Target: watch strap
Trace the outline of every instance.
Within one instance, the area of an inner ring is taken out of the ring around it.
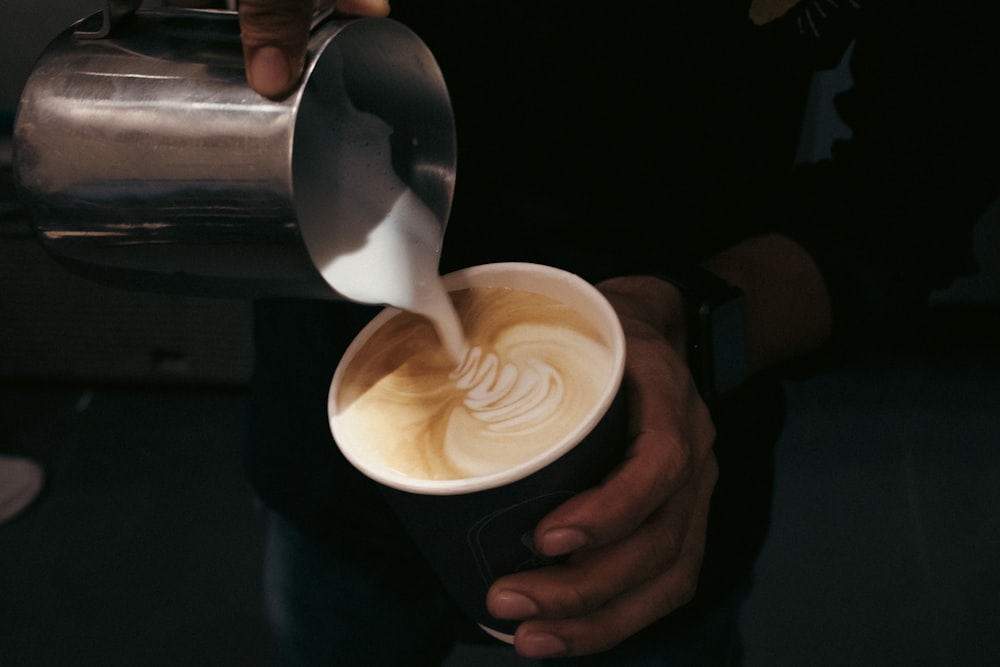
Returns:
[[[699,391],[707,402],[714,402],[744,383],[748,379],[746,304],[742,291],[707,269],[695,264],[676,265],[664,272],[657,272],[655,276],[675,286],[684,298],[687,335],[687,362]]]

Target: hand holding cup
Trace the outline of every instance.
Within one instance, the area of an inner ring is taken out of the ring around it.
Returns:
[[[332,381],[329,405],[332,434],[347,459],[381,486],[385,495],[452,595],[486,631],[511,642],[519,620],[496,620],[486,609],[487,590],[498,577],[552,563],[533,543],[534,530],[542,518],[567,499],[600,483],[620,461],[625,443],[625,409],[621,386],[625,361],[624,335],[617,316],[606,298],[582,278],[551,267],[511,262],[473,267],[443,277],[463,323],[470,348],[497,355],[497,363],[480,365],[481,374],[454,367],[426,320],[395,309],[383,310],[358,336],[345,353]]]
[[[718,473],[713,447],[715,430],[707,408],[699,396],[684,360],[684,324],[681,297],[672,286],[653,278],[629,276],[598,285],[613,304],[623,324],[627,345],[624,387],[629,408],[628,447],[623,462],[600,484],[571,498],[540,521],[533,537],[541,553],[548,557],[563,556],[565,561],[542,569],[516,573],[498,580],[489,591],[489,610],[499,618],[523,620],[515,633],[515,646],[522,655],[535,658],[587,654],[606,650],[689,602],[696,589],[704,552],[709,509]]]

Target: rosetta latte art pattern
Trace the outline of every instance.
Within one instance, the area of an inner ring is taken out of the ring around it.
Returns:
[[[371,456],[387,467],[410,477],[429,479],[458,479],[492,474],[532,459],[566,438],[571,437],[600,401],[601,392],[612,375],[612,353],[600,334],[580,314],[550,298],[526,291],[478,286],[451,293],[466,336],[467,352],[459,367],[444,350],[428,320],[409,313],[400,313],[384,324],[355,356],[339,389],[338,429],[354,441],[369,443]]]
[[[558,409],[564,396],[564,385],[558,371],[548,364],[538,360],[531,360],[522,370],[510,363],[503,364],[495,353],[484,353],[480,347],[472,347],[469,352],[463,365],[452,374],[458,388],[467,392],[463,403],[473,417],[485,423],[490,431],[508,433],[523,431],[532,425],[551,418]]]

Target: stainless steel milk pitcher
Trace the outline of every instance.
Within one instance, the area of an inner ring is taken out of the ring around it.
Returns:
[[[136,9],[137,0],[107,0],[109,9],[78,22],[54,40],[39,58],[23,90],[14,128],[14,172],[42,244],[57,258],[88,277],[132,288],[214,296],[292,296],[338,298],[319,272],[317,244],[336,238],[346,246],[364,242],[365,235],[386,213],[379,178],[361,191],[343,175],[377,167],[389,181],[406,185],[437,218],[442,238],[454,187],[456,153],[453,117],[446,86],[432,54],[412,31],[390,19],[324,20],[313,28],[303,81],[288,99],[277,103],[255,94],[246,83],[237,14],[225,11]],[[322,234],[332,225],[350,234]]]

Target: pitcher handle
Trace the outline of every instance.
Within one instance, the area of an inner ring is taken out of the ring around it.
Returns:
[[[133,15],[142,3],[142,0],[104,0],[104,6],[102,10],[102,19],[101,26],[95,31],[79,30],[74,33],[76,37],[84,39],[102,39],[108,37],[121,22]]]
[[[102,39],[108,37],[121,23],[129,18],[139,9],[143,0],[104,0],[104,5],[101,11],[102,17],[101,26],[96,30],[87,30],[79,29],[74,32],[75,36],[82,39]],[[336,14],[333,7],[319,7],[315,10],[310,29],[315,30],[319,25]],[[238,0],[227,0],[227,11],[236,11],[238,7]]]

